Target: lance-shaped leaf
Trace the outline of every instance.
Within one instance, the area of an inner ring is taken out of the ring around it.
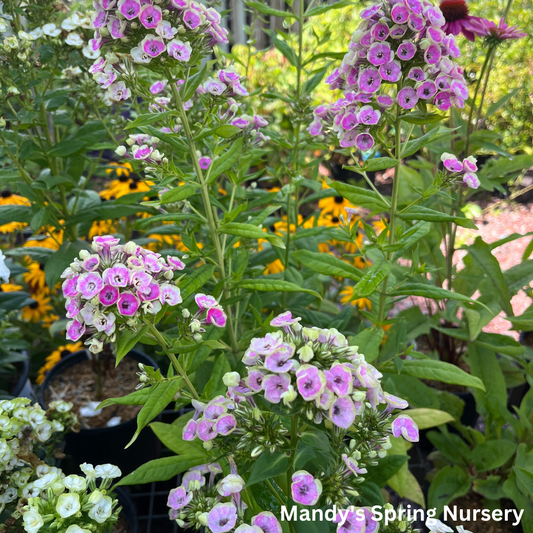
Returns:
[[[120,332],[117,344],[116,353],[116,364],[117,366],[120,362],[136,345],[148,330],[148,325],[144,325],[144,326],[137,330],[133,329],[126,329]]]
[[[341,182],[333,182],[331,185],[339,194],[341,196],[348,200],[352,203],[357,206],[363,207],[374,210],[387,210],[389,207],[379,194],[371,190],[346,184]]]
[[[243,137],[241,137],[234,141],[231,145],[222,155],[214,159],[209,168],[207,174],[207,179],[208,183],[211,183],[220,175],[231,168],[238,160],[242,152]]]
[[[205,463],[205,455],[190,455],[188,454],[162,458],[150,461],[141,466],[137,469],[120,480],[115,486],[134,485],[141,485],[149,483],[168,480],[189,469],[200,464]]]
[[[306,289],[288,281],[264,278],[257,278],[253,279],[244,280],[235,285],[236,288],[248,289],[256,291],[269,292],[273,292],[277,291],[284,292],[304,292],[312,295],[318,298],[323,299],[317,292],[309,289]]]
[[[287,471],[291,464],[291,457],[286,455],[282,452],[276,452],[272,454],[264,451],[253,464],[247,484],[248,487],[254,484],[269,478],[273,478]]]
[[[473,245],[469,247],[469,254],[473,259],[479,268],[481,268],[492,282],[494,289],[498,295],[501,306],[508,316],[513,316],[514,314],[510,300],[511,300],[510,293],[498,261],[495,256],[491,254],[490,246],[481,239],[481,237],[477,237]]]
[[[311,270],[324,275],[330,275],[354,280],[358,281],[362,278],[362,274],[360,270],[336,257],[326,253],[311,252],[307,250],[300,250],[292,253],[295,259]]]
[[[187,184],[174,188],[164,192],[161,196],[161,201],[163,204],[174,203],[185,199],[191,196],[195,193],[195,188],[190,185]]]
[[[212,277],[215,270],[215,266],[210,264],[202,265],[196,269],[182,280],[179,285],[180,290],[183,300],[187,299],[192,294],[206,283]]]
[[[230,222],[221,226],[219,230],[222,233],[253,239],[264,239],[269,241],[274,246],[285,249],[285,245],[282,239],[277,235],[266,232],[257,226],[250,224],[234,222]]]
[[[472,299],[469,297],[462,294],[428,284],[422,283],[405,283],[388,295],[392,297],[401,296],[408,296],[412,295],[424,297],[432,299],[453,299],[478,304],[486,307],[482,303]]]
[[[374,293],[386,277],[390,274],[391,268],[391,264],[387,261],[383,261],[374,264],[365,272],[360,280],[354,287],[352,296],[350,300],[351,301],[361,298],[367,297]]]
[[[127,130],[150,125],[156,122],[161,121],[165,118],[171,114],[176,113],[174,110],[157,113],[148,113],[142,114],[136,117],[133,121],[128,124],[125,128]]]
[[[413,220],[419,220],[431,222],[452,222],[463,227],[473,229],[477,229],[473,221],[464,217],[453,216],[445,213],[422,206],[413,206],[398,215],[398,216],[404,220],[412,221]]]
[[[345,166],[344,168],[361,174],[364,172],[371,172],[388,169],[393,167],[397,165],[397,160],[389,157],[381,157],[379,158],[373,158],[366,161],[362,167],[354,166]]]

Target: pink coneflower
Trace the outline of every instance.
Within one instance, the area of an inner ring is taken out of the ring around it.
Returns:
[[[501,41],[511,39],[519,39],[525,37],[527,33],[522,32],[515,26],[509,26],[505,23],[504,18],[501,18],[497,26],[493,21],[481,19],[472,22],[472,25],[477,32],[477,35],[490,38],[496,41]]]
[[[440,4],[440,8],[444,16],[446,23],[442,26],[442,30],[447,34],[459,35],[461,32],[469,41],[474,41],[476,36],[482,36],[481,30],[475,27],[473,23],[479,21],[484,21],[484,19],[469,15],[468,6],[464,0],[443,0]]]

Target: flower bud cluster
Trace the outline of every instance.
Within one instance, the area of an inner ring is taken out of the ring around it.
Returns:
[[[9,504],[21,497],[27,497],[28,493],[27,488],[36,474],[35,470],[42,462],[39,457],[51,455],[55,447],[66,431],[70,430],[78,424],[76,416],[71,412],[72,404],[68,402],[60,401],[51,402],[49,409],[45,411],[37,404],[32,405],[29,398],[17,398],[10,400],[0,400],[0,512]]]
[[[70,475],[66,477],[60,469],[44,465],[38,468],[38,478],[25,488],[27,503],[21,509],[24,532],[33,533],[39,531],[44,525],[50,531],[60,530],[70,533],[79,533],[87,531],[98,533],[109,531],[113,524],[117,522],[121,509],[116,498],[108,490],[113,480],[122,475],[119,468],[110,464],[95,466],[85,463],[79,467],[86,476]],[[97,486],[96,479],[101,480]]]
[[[203,55],[210,53],[214,45],[227,42],[228,31],[220,26],[221,16],[217,11],[193,0],[170,0],[170,2],[161,2],[157,0],[101,0],[93,2],[96,10],[93,16],[94,37],[89,43],[90,49],[95,53],[108,46],[114,52],[128,54],[135,63],[171,67],[177,65],[186,66],[199,61]],[[118,57],[116,62],[107,61],[105,67],[105,81],[96,80],[108,90],[110,98],[116,101],[129,99],[131,93],[123,81],[118,80],[121,69]]]
[[[478,170],[476,158],[472,156],[466,157],[461,163],[454,154],[444,153],[441,156],[441,160],[443,164],[445,175],[444,179],[448,182],[456,182],[461,181],[470,188],[476,189],[480,186],[480,182],[475,172]]]
[[[254,393],[261,393],[270,403],[277,404],[281,402],[319,425],[325,418],[339,428],[348,429],[368,408],[376,409],[382,404],[389,414],[395,409],[404,409],[408,406],[407,402],[383,391],[380,382],[382,375],[377,369],[365,361],[364,355],[358,353],[358,347],[348,345],[347,338],[335,329],[326,330],[314,327],[303,327],[299,324],[300,318],[293,318],[291,312],[285,312],[271,321],[271,326],[284,328],[274,333],[268,333],[265,337],[252,339],[242,361],[249,367],[246,385]]]
[[[108,235],[94,237],[92,244],[93,254],[85,250],[81,251],[79,257],[61,274],[64,281],[62,285],[67,317],[72,320],[67,324],[67,340],[77,341],[85,334],[92,335],[85,343],[94,354],[102,352],[104,343],[115,342],[117,331],[138,326],[147,318],[152,317],[161,311],[164,306],[174,307],[182,302],[180,291],[174,278],[175,271],[184,270],[185,264],[177,257],[169,256],[165,258],[160,254],[149,251],[132,242],[123,245],[114,237]],[[196,319],[205,320],[218,327],[225,323],[225,315],[217,302],[211,306],[217,310],[209,313],[210,309],[204,307]]]
[[[462,109],[469,93],[461,68],[453,61],[460,56],[460,50],[453,35],[446,35],[441,28],[445,23],[441,10],[425,0],[392,0],[374,4],[361,12],[362,21],[352,37],[348,52],[341,63],[326,80],[332,90],[343,89],[344,96],[332,104],[319,106],[315,111],[315,118],[308,129],[312,136],[330,132],[337,137],[342,147],[356,147],[362,151],[370,150],[375,145],[375,138],[386,121],[389,108],[395,105],[404,110],[411,110],[418,105],[425,109],[426,104],[432,104],[444,112],[454,106]]]
[[[193,468],[184,475],[180,486],[170,491],[167,502],[170,519],[176,521],[180,528],[192,528],[199,529],[203,527],[212,533],[226,533],[232,531],[240,533],[256,533],[262,531],[270,533],[282,533],[282,528],[275,515],[270,512],[262,512],[251,518],[251,525],[244,522],[244,513],[247,507],[240,494],[245,485],[245,481],[238,474],[235,462],[230,458],[230,474],[217,481],[216,477],[223,472],[218,463],[202,465]],[[209,475],[207,481],[205,475]]]

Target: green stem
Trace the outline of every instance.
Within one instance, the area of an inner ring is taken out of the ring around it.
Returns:
[[[401,120],[398,109],[395,125],[395,157],[396,161],[393,184],[393,188],[391,200],[389,231],[389,245],[394,244],[396,224],[397,222],[397,211],[399,192],[400,171],[401,159]],[[383,282],[380,295],[378,315],[378,322],[380,323],[384,320],[387,296],[387,288],[389,277],[388,275]],[[389,252],[386,257],[389,261],[393,258],[394,252]]]
[[[473,130],[473,126],[472,122],[473,116],[476,106],[475,104],[479,91],[484,76],[489,62],[493,52],[495,48],[492,45],[487,52],[484,63],[481,70],[479,79],[476,85],[475,91],[472,100],[468,117],[467,126],[465,150],[465,156],[469,156],[470,135]]]
[[[167,70],[167,77],[176,103],[179,111],[184,131],[186,136],[193,165],[200,183],[200,189],[210,232],[214,246],[223,287],[224,298],[228,299],[230,294],[227,288],[224,255],[219,238],[217,222],[214,217],[209,195],[208,186],[204,178],[203,172],[200,167],[197,152],[192,133],[179,91],[173,78],[170,71]],[[239,349],[233,325],[232,309],[228,306],[226,310],[228,319],[228,332],[233,353],[237,354]]]
[[[169,347],[165,339],[157,329],[154,324],[145,319],[145,323],[147,324],[152,335],[156,338],[164,352],[168,356],[172,363],[175,369],[183,379],[192,395],[196,400],[200,401],[200,398],[194,386],[191,382],[186,372],[183,368],[174,354],[169,351]]]
[[[487,89],[491,71],[492,71],[492,67],[496,53],[492,53],[490,59],[487,69],[485,80],[481,94],[481,98],[477,113],[476,120],[476,125],[479,124],[481,117],[484,101]]]

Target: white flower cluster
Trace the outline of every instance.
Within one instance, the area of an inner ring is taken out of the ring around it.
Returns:
[[[37,468],[39,477],[33,482],[27,485],[25,492],[29,503],[22,508],[23,529],[28,533],[37,533],[46,523],[46,528],[51,531],[60,530],[69,533],[101,532],[109,530],[111,525],[118,520],[120,509],[118,502],[108,491],[112,480],[122,475],[119,468],[110,464],[95,466],[85,463],[79,467],[86,477],[75,475],[65,476],[60,469],[45,465]],[[101,480],[97,488],[96,482],[97,478]]]
[[[19,31],[17,36],[13,35],[8,36],[3,39],[3,44],[4,50],[22,50],[21,54],[26,57],[19,57],[19,59],[27,59],[26,53],[23,51],[25,47],[29,42],[49,39],[60,38],[68,45],[74,48],[81,49],[83,55],[89,59],[96,59],[100,54],[99,50],[94,50],[89,47],[83,33],[79,29],[91,29],[91,22],[90,18],[80,12],[75,12],[61,22],[59,26],[52,22],[47,23],[42,26],[37,27],[29,31]],[[4,20],[0,18],[0,33],[6,32],[8,27]]]
[[[46,447],[53,448],[56,440],[61,437],[64,431],[77,423],[77,418],[71,413],[72,403],[61,401],[51,402],[49,411],[45,412],[38,404],[31,405],[31,400],[27,398],[15,398],[17,399],[0,401],[0,512],[10,503],[21,497],[27,497],[31,492],[31,481],[42,472],[42,467],[46,467],[35,453],[46,456]]]

